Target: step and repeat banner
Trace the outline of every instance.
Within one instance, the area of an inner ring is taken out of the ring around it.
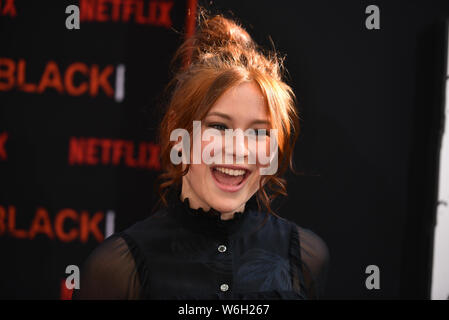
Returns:
[[[0,294],[0,298],[22,298],[69,299],[72,295],[65,285],[67,266],[74,265],[80,267],[91,251],[110,234],[127,227],[150,214],[157,199],[153,191],[153,182],[160,170],[159,147],[155,141],[163,90],[169,79],[169,65],[171,57],[184,38],[193,32],[195,23],[196,0],[103,0],[51,1],[0,0]]]

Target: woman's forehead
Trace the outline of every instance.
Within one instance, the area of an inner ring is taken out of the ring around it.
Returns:
[[[265,99],[258,85],[253,82],[244,82],[225,91],[210,109],[208,115],[228,114],[233,120],[239,120],[252,119],[256,118],[262,120],[268,120],[269,117],[268,110]]]

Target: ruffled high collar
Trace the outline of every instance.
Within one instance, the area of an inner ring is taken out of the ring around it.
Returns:
[[[244,211],[239,212],[235,212],[232,218],[227,220],[222,220],[220,212],[213,208],[207,211],[202,208],[195,209],[191,208],[189,198],[185,198],[182,202],[180,188],[176,188],[172,187],[169,192],[167,198],[169,205],[173,210],[171,210],[180,221],[184,227],[190,228],[194,231],[204,234],[215,235],[232,235],[237,234],[245,230],[248,226],[248,216],[251,211],[257,211],[258,207],[255,193],[246,203]]]

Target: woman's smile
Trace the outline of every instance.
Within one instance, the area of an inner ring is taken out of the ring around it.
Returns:
[[[228,192],[236,192],[242,189],[245,185],[248,178],[251,174],[250,170],[244,167],[239,166],[235,166],[217,165],[210,168],[211,175],[217,187],[223,191]]]

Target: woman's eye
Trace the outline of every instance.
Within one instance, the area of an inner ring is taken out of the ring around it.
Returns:
[[[269,130],[263,129],[252,129],[254,130],[254,134],[257,136],[269,136]]]
[[[209,127],[214,128],[218,130],[225,130],[228,128],[225,125],[221,124],[210,124]]]

